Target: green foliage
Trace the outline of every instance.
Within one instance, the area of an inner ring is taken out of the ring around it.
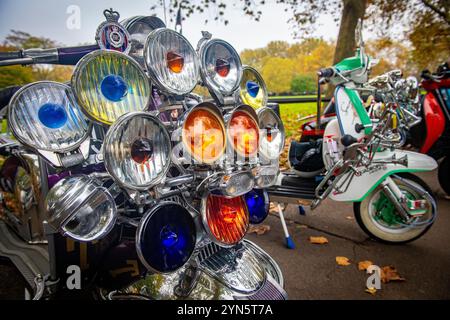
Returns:
[[[295,94],[301,94],[312,93],[316,91],[317,89],[317,80],[314,76],[310,75],[297,75],[292,79],[291,84],[291,92]]]
[[[30,67],[14,66],[10,66],[6,67],[0,67],[0,89],[10,86],[17,85],[21,85],[29,83],[34,81],[33,72]]]

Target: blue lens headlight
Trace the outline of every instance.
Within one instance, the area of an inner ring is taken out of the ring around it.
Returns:
[[[260,88],[258,84],[256,82],[252,81],[247,81],[246,86],[248,94],[253,98],[256,98],[258,94]]]
[[[101,85],[101,91],[104,96],[109,100],[115,102],[121,101],[126,95],[128,91],[128,87],[126,83],[122,77],[118,75],[108,75],[102,80]]]
[[[38,113],[38,117],[42,124],[49,128],[54,129],[61,128],[67,121],[67,114],[63,106],[58,104],[50,103],[44,103],[39,109]]]
[[[266,191],[262,189],[253,189],[253,190],[244,195],[246,202],[249,214],[251,224],[258,224],[265,220],[269,212],[269,200],[268,195]]]
[[[155,207],[147,213],[141,221],[137,231],[136,240],[137,252],[142,262],[148,269],[156,272],[165,273],[172,272],[183,266],[189,259],[194,249],[196,240],[196,232],[194,220],[189,212],[179,204],[171,202],[167,202]]]

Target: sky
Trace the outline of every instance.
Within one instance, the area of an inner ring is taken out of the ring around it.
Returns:
[[[137,15],[151,15],[149,7],[160,2],[143,0],[34,0],[0,0],[0,44],[11,29],[24,31],[36,36],[44,36],[67,46],[90,43],[94,43],[95,32],[99,24],[104,21],[103,10],[111,7],[120,13],[121,19]],[[214,37],[223,39],[229,42],[239,51],[263,47],[269,42],[275,40],[284,40],[291,43],[295,41],[290,26],[287,21],[290,16],[284,10],[284,6],[269,0],[266,5],[259,8],[263,12],[261,22],[256,22],[245,16],[240,8],[229,5],[226,11],[226,16],[230,23],[226,26],[220,22],[211,22],[204,24],[205,18],[214,18],[196,14],[183,21],[183,34],[194,46],[201,37],[201,31],[206,30],[212,33]],[[330,17],[324,15],[319,18],[321,22],[312,35],[329,40],[337,39],[338,27]],[[66,11],[74,5],[80,8],[80,28],[72,29],[67,28],[67,21],[71,15]],[[156,12],[160,18],[164,19],[162,6]],[[168,27],[174,28],[173,22],[168,21]]]

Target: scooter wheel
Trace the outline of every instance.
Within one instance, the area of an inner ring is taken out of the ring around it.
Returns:
[[[446,156],[443,160],[439,165],[438,170],[438,178],[440,185],[446,194],[450,196],[450,157]]]
[[[388,244],[403,244],[414,241],[424,235],[430,228],[433,223],[420,227],[416,227],[410,228],[396,222],[397,215],[395,213],[395,208],[390,204],[390,200],[381,198],[385,195],[379,186],[369,194],[362,202],[354,203],[354,213],[356,221],[363,231],[373,239]],[[424,189],[434,198],[433,194],[427,184],[417,176],[407,173],[401,173],[400,176],[404,179],[419,186]],[[392,177],[400,189],[414,197],[419,195],[400,180]],[[432,207],[422,216],[424,220],[430,218],[434,213],[435,208]],[[377,205],[379,210],[382,205],[384,211],[380,217],[377,213]],[[383,201],[386,203],[379,203]]]

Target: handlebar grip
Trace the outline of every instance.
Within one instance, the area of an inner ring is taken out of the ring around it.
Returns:
[[[323,69],[319,69],[318,74],[321,77],[328,78],[332,77],[335,73],[334,69],[332,68],[321,68]]]
[[[0,61],[6,60],[17,59],[22,58],[22,52],[20,51],[11,51],[7,52],[0,52]]]
[[[96,44],[92,45],[80,46],[74,47],[58,48],[58,61],[60,65],[75,65],[82,57],[91,52],[99,49],[99,46]]]
[[[355,125],[355,130],[358,134],[359,133],[363,130],[365,129],[364,125],[358,123],[356,124]]]

